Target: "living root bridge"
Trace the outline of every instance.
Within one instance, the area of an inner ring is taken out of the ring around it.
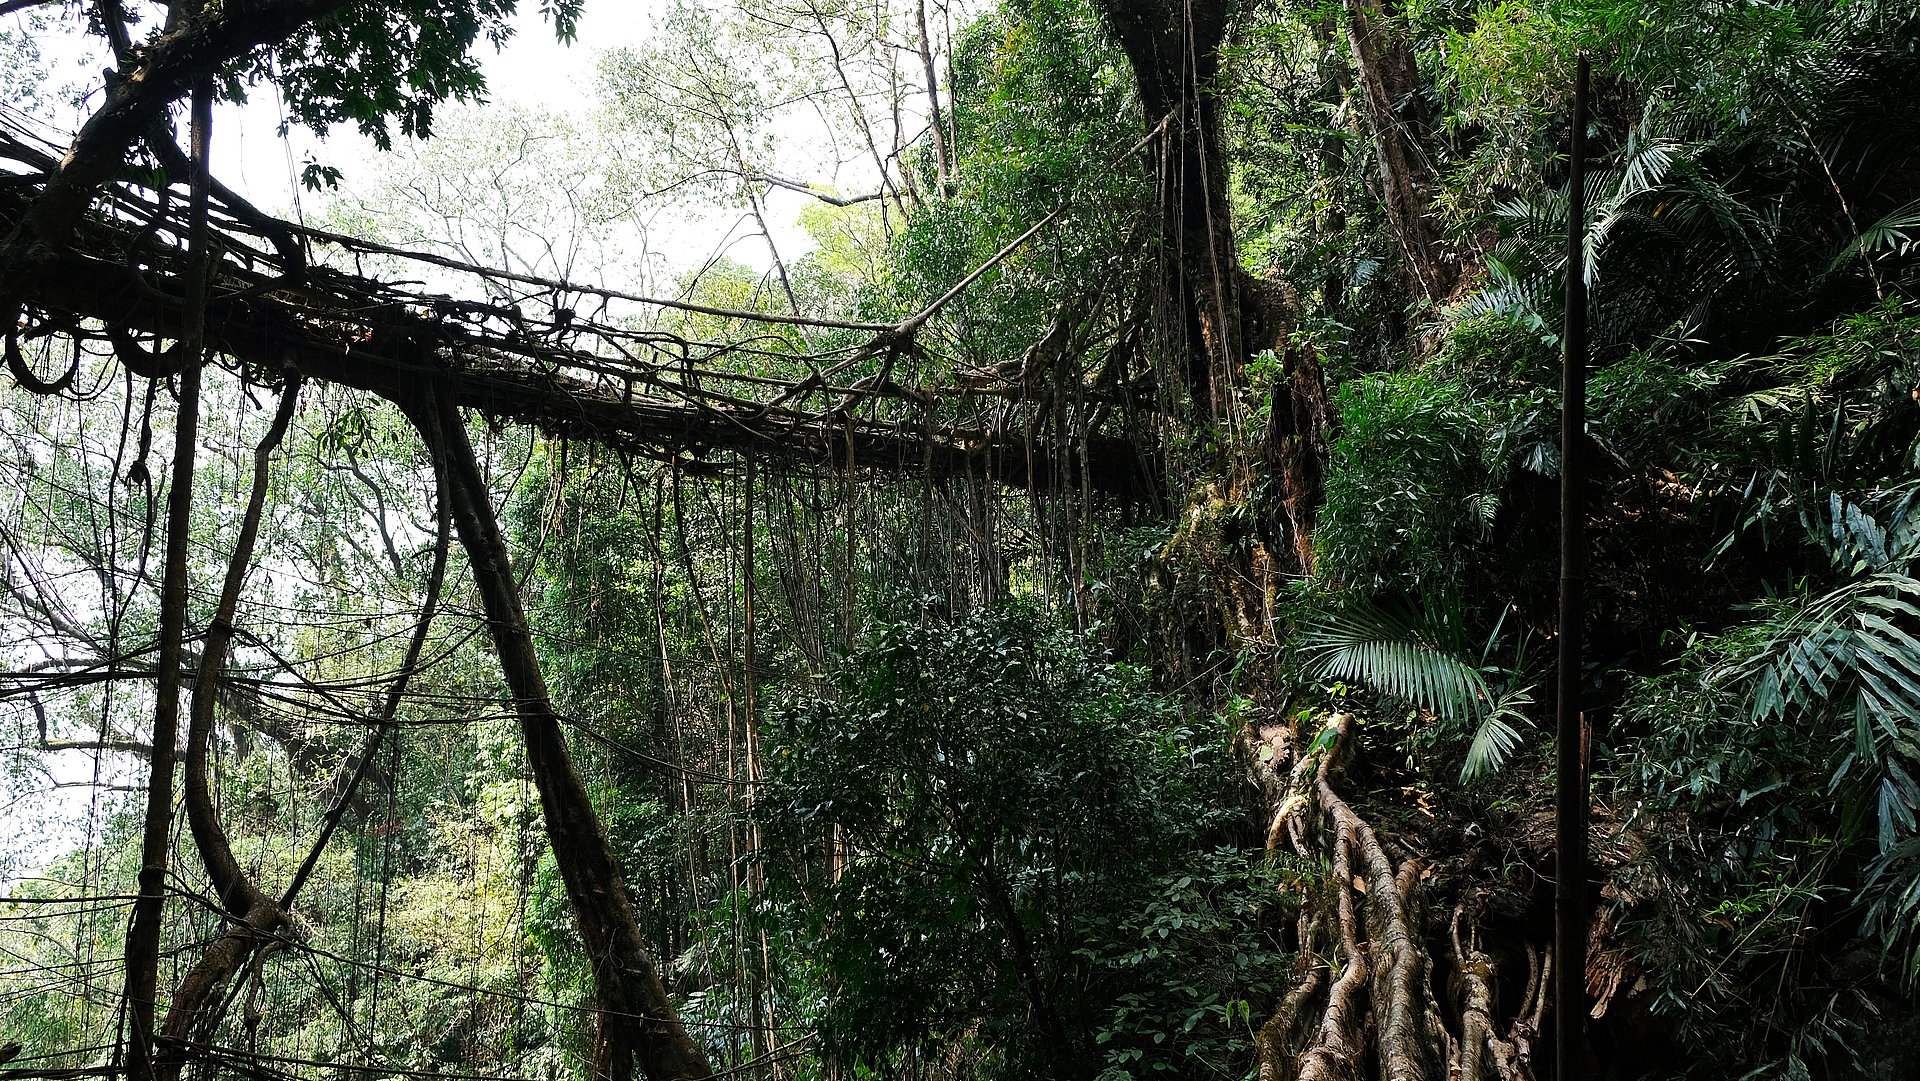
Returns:
[[[1266,846],[1332,869],[1323,883],[1306,883],[1298,934],[1300,962],[1293,983],[1257,1036],[1256,1057],[1259,1081],[1355,1081],[1375,1077],[1390,1080],[1531,1081],[1531,1038],[1539,1029],[1546,975],[1543,969],[1529,973],[1529,990],[1518,1016],[1503,1035],[1496,1029],[1493,961],[1474,944],[1462,944],[1459,910],[1452,921],[1453,958],[1459,1000],[1457,1036],[1444,1025],[1433,991],[1433,957],[1424,940],[1423,889],[1427,869],[1418,857],[1399,858],[1337,791],[1333,779],[1355,723],[1350,714],[1334,713],[1313,732],[1297,733],[1288,725],[1269,725],[1248,734],[1254,775],[1273,811]]]
[[[106,342],[129,371],[155,381],[181,376],[182,417],[196,418],[197,376],[206,354],[236,358],[241,379],[284,392],[272,437],[258,452],[248,520],[258,526],[272,444],[285,431],[301,381],[335,383],[388,399],[415,424],[432,453],[443,499],[442,554],[449,526],[464,547],[522,729],[547,831],[592,971],[596,1011],[593,1077],[607,1081],[695,1081],[714,1075],[703,1049],[686,1031],[646,949],[605,830],[576,770],[544,681],[510,558],[460,410],[678,463],[720,452],[795,469],[883,471],[1158,503],[1158,471],[1130,440],[1091,435],[1130,391],[1099,387],[1101,401],[1068,417],[1068,395],[983,394],[992,409],[967,409],[983,392],[951,387],[901,387],[889,378],[899,357],[916,352],[913,320],[842,351],[845,359],[796,382],[696,365],[745,348],[688,341],[669,333],[587,320],[529,317],[508,301],[458,301],[307,263],[293,227],[229,200],[217,222],[207,224],[209,179],[199,153],[190,246],[169,213],[168,194],[123,186],[110,190],[100,213],[78,224],[67,249],[36,253],[32,274],[0,301],[30,320],[0,326],[15,381],[37,394],[65,393],[73,374],[43,379],[29,367],[20,341],[50,336],[81,341]],[[313,857],[281,901],[257,887],[233,859],[206,771],[216,677],[251,554],[251,525],[236,546],[194,701],[187,780],[191,828],[228,920],[225,933],[200,956],[178,988],[161,1040],[145,1029],[139,1043],[165,1049],[136,1063],[138,1077],[168,1081],[204,1046],[199,1042],[286,927],[288,906]],[[53,166],[0,130],[0,234],[18,227]],[[184,527],[168,547],[178,583],[166,607],[176,622],[167,638],[184,640],[186,483],[170,518]],[[878,371],[845,388],[828,385],[831,378],[870,360]],[[971,413],[997,418],[973,427],[938,420]],[[176,679],[182,664],[173,656],[162,667]],[[773,359],[799,365],[790,348]]]
[[[961,388],[903,388],[883,378],[858,396],[860,403],[890,398],[892,416],[881,420],[858,415],[846,394],[833,407],[813,413],[789,405],[807,395],[810,384],[758,379],[759,397],[713,390],[735,376],[691,366],[633,363],[610,350],[592,352],[514,328],[517,310],[397,289],[388,283],[319,267],[287,267],[278,252],[252,246],[231,226],[220,234],[221,258],[205,314],[206,347],[275,374],[292,369],[305,378],[352,387],[401,403],[427,382],[442,386],[453,403],[498,420],[528,423],[556,436],[584,439],[655,459],[698,461],[718,451],[751,452],[762,460],[830,470],[864,469],[947,478],[970,476],[1016,488],[1102,493],[1135,503],[1159,504],[1159,469],[1133,440],[1089,434],[1055,443],[1031,434],[1046,425],[1023,423],[970,426],[934,422],[940,407],[972,393]],[[45,326],[75,333],[90,323],[107,327],[129,367],[152,378],[171,374],[168,356],[135,344],[135,337],[179,341],[190,317],[176,251],[153,241],[124,219],[94,219],[78,229],[74,249],[50,259],[16,299],[43,314]],[[0,186],[0,234],[12,228],[25,206],[16,175],[12,191]],[[869,352],[902,349],[911,343],[875,341]],[[164,218],[158,207],[134,210]]]

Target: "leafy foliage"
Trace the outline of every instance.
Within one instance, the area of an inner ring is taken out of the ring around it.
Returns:
[[[773,750],[760,814],[768,836],[789,853],[829,844],[828,874],[781,866],[785,894],[811,930],[812,969],[827,997],[818,1024],[836,1056],[879,1070],[930,1054],[970,1062],[973,1076],[1092,1075],[1104,1058],[1124,1075],[1143,1070],[1220,1068],[1237,1040],[1245,1047],[1246,1001],[1272,993],[1269,947],[1257,946],[1260,880],[1237,852],[1188,856],[1224,823],[1203,771],[1216,754],[1207,735],[1180,722],[1170,703],[1146,692],[1142,672],[1090,661],[1080,644],[1030,609],[1008,606],[946,626],[882,625],[843,671],[836,697],[797,701],[769,718]]]
[[[1914,14],[1905,4],[1807,2],[1714,8],[1667,2],[1598,3],[1561,0],[1549,4],[1484,4],[1464,23],[1438,17],[1425,24],[1459,162],[1448,182],[1462,230],[1497,222],[1504,238],[1489,250],[1490,288],[1468,304],[1514,312],[1556,330],[1565,180],[1551,173],[1565,113],[1538,110],[1539,100],[1564,100],[1577,50],[1595,56],[1598,103],[1590,132],[1600,169],[1589,176],[1588,267],[1596,304],[1596,343],[1615,356],[1653,343],[1727,339],[1764,349],[1768,336],[1842,313],[1913,269],[1905,251],[1911,198],[1888,180],[1912,166],[1912,118],[1881,107],[1894,83],[1912,79],[1912,52],[1892,44],[1911,32]]]
[[[1482,713],[1491,695],[1484,674],[1461,656],[1462,638],[1457,607],[1441,606],[1421,607],[1369,605],[1334,617],[1306,632],[1298,641],[1308,675],[1320,678],[1356,681],[1421,709],[1462,717]]]
[[[1519,728],[1529,725],[1525,709],[1533,704],[1532,687],[1518,685],[1524,674],[1524,654],[1511,671],[1490,663],[1500,641],[1504,620],[1496,623],[1477,662],[1469,657],[1460,606],[1450,599],[1426,603],[1363,602],[1307,628],[1294,642],[1305,674],[1310,678],[1357,682],[1380,694],[1436,716],[1443,726],[1473,731],[1460,773],[1462,783],[1476,780],[1502,768],[1522,744]]]
[[[424,139],[432,134],[435,108],[448,101],[482,101],[486,83],[471,49],[482,37],[497,50],[513,32],[509,21],[518,8],[517,0],[403,0],[397,3],[344,5],[327,17],[304,26],[268,55],[253,57],[243,76],[251,81],[272,79],[280,88],[292,118],[322,135],[335,124],[351,123],[383,150],[391,147],[393,122],[397,120],[402,134]],[[541,9],[562,41],[572,41],[583,0],[542,0]]]
[[[1727,669],[1727,676],[1750,686],[1752,716],[1759,724],[1795,718],[1850,730],[1851,745],[1835,769],[1835,784],[1861,770],[1876,791],[1879,844],[1883,854],[1915,830],[1920,790],[1912,778],[1920,765],[1920,644],[1920,581],[1912,573],[1920,556],[1920,488],[1911,486],[1876,496],[1863,507],[1832,494],[1823,543],[1844,578],[1833,589],[1795,599],[1773,620],[1751,656]]]
[[[953,54],[952,119],[957,149],[949,193],[922,206],[897,237],[885,301],[903,312],[916,310],[939,295],[1036,222],[1063,207],[1067,211],[1040,244],[1023,249],[992,270],[969,292],[952,329],[956,359],[969,366],[988,367],[1019,356],[1063,314],[1075,322],[1092,318],[1108,285],[1139,265],[1138,245],[1127,243],[1126,229],[1148,205],[1147,172],[1136,157],[1116,158],[1115,154],[1138,139],[1142,126],[1125,63],[1087,0],[1013,0],[999,5],[957,35]]]
[[[1151,461],[1211,442],[1234,475],[1181,476],[1193,502],[1167,508],[813,469],[746,479],[716,447],[656,462],[498,431],[483,440],[572,755],[601,816],[649,951],[690,1027],[728,1073],[767,1059],[800,1077],[1242,1077],[1262,1019],[1316,957],[1322,871],[1243,848],[1239,762],[1208,715],[1224,693],[1247,694],[1230,725],[1268,724],[1300,682],[1345,684],[1389,745],[1364,737],[1341,783],[1393,850],[1401,839],[1433,870],[1430,913],[1460,900],[1511,988],[1516,957],[1538,941],[1535,633],[1547,633],[1567,92],[1575,55],[1596,63],[1587,238],[1600,364],[1592,374],[1591,663],[1581,674],[1596,709],[1600,904],[1594,957],[1626,974],[1599,1024],[1633,1071],[1779,1077],[1898,1072],[1885,1036],[1920,1015],[1920,125],[1913,6],[1875,0],[1544,0],[1390,5],[1419,67],[1394,119],[1434,174],[1423,195],[1464,272],[1458,292],[1428,304],[1407,295],[1340,5],[1236,5],[1224,73],[1213,87],[1247,287],[1277,301],[1241,376],[1272,435],[1292,379],[1324,370],[1336,415],[1309,581],[1279,584],[1259,503],[1286,492],[1247,430],[1199,431],[1153,410],[1186,343],[1161,342],[1155,201],[1133,75],[1085,0],[1009,0],[969,13],[913,5],[670,4],[662,33],[602,65],[603,128],[505,109],[446,114],[485,91],[473,49],[500,45],[513,0],[348,5],[228,80],[277,80],[298,123],[439,140],[334,224],[516,270],[643,277],[611,245],[571,242],[632,228],[636,198],[758,216],[770,263],[795,189],[859,200],[801,216],[812,250],[763,269],[722,253],[670,267],[662,291],[729,309],[896,320],[920,309],[1042,217],[1066,209],[954,300],[902,352],[862,354],[853,330],[775,329],[725,314],[635,316],[634,341],[729,343],[705,362],[754,377],[930,395],[927,410],[998,436],[1009,399],[1047,400],[1062,425],[1125,426]],[[301,942],[274,953],[217,1036],[373,1069],[556,1077],[588,1070],[592,972],[539,832],[519,738],[463,596],[450,609],[375,795],[353,811],[299,904]],[[363,734],[362,709],[412,603],[432,475],[405,424],[367,399],[315,393],[276,487],[270,582],[241,614],[254,709],[221,714],[221,809],[262,878],[280,881]],[[14,667],[139,657],[152,639],[151,567],[144,563],[173,403],[82,349],[80,386],[114,408],[9,397],[6,574],[1,619]],[[25,964],[79,974],[64,985],[20,971],[0,985],[0,1036],[85,1069],[76,1048],[113,1030],[120,913],[8,904],[0,943]],[[75,777],[73,752],[45,745],[97,733],[133,742],[145,731],[146,670],[13,685],[8,800]],[[136,861],[131,805],[108,793],[69,855],[7,840],[9,897],[50,902],[69,880],[111,897]],[[210,381],[203,506],[195,507],[195,579],[217,574],[245,443],[256,427],[237,382]],[[774,176],[816,120],[842,140],[814,177]],[[557,314],[580,299],[495,281],[488,300]],[[218,931],[199,908],[169,909],[169,949]],[[1113,620],[1073,635],[1030,604]],[[36,371],[65,361],[39,330],[21,335]],[[1264,602],[1222,637],[1218,597]],[[953,16],[949,53],[915,15]],[[541,7],[570,37],[577,4]]]
[[[1484,491],[1488,467],[1482,456],[1482,427],[1462,386],[1417,372],[1355,379],[1339,389],[1340,432],[1331,449],[1325,504],[1316,538],[1318,570],[1329,579],[1369,593],[1394,588],[1446,588],[1461,574],[1461,544],[1479,533],[1484,517],[1475,497]]]

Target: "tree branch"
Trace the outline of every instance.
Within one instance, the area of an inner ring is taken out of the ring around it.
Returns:
[[[835,207],[847,207],[885,198],[885,192],[875,192],[849,197],[838,196],[827,192],[814,185],[759,172],[747,171],[740,175],[747,181],[764,183],[803,194]]]
[[[141,53],[137,68],[109,82],[103,104],[89,117],[39,195],[0,248],[0,307],[11,307],[35,274],[63,248],[100,188],[120,164],[129,145],[163,118],[165,110],[196,84],[213,77],[222,67],[257,47],[282,41],[306,24],[342,6],[347,0],[229,0],[211,17],[197,17],[169,30]]]

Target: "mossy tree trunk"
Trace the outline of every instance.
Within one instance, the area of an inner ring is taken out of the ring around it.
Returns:
[[[1161,298],[1174,325],[1166,336],[1170,344],[1187,349],[1186,378],[1195,420],[1233,438],[1225,442],[1245,446],[1264,443],[1264,455],[1280,480],[1278,536],[1267,538],[1279,549],[1290,549],[1292,571],[1311,569],[1313,516],[1321,498],[1328,420],[1327,398],[1317,356],[1289,336],[1298,301],[1287,284],[1253,276],[1241,266],[1234,235],[1227,150],[1222,124],[1219,79],[1234,6],[1222,0],[1099,0],[1099,7],[1131,65],[1148,125],[1160,128],[1155,167],[1161,222]],[[1271,387],[1270,430],[1264,435],[1242,431],[1241,393],[1247,389],[1245,366],[1255,353],[1271,348],[1283,361]]]
[[[1411,48],[1396,24],[1396,12],[1389,0],[1347,0],[1349,40],[1380,173],[1382,204],[1406,262],[1408,296],[1437,305],[1449,297],[1459,276],[1459,265],[1447,256],[1428,213],[1436,180],[1430,161],[1426,128],[1417,104],[1421,81]]]

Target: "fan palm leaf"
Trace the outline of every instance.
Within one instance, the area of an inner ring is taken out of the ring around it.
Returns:
[[[1363,603],[1308,630],[1297,643],[1303,666],[1309,676],[1354,682],[1454,723],[1474,726],[1460,777],[1465,784],[1501,769],[1522,743],[1521,728],[1530,726],[1525,710],[1533,704],[1532,685],[1498,690],[1488,682],[1486,660],[1500,640],[1501,626],[1494,627],[1478,664],[1468,657],[1457,606],[1445,602],[1423,606]]]

